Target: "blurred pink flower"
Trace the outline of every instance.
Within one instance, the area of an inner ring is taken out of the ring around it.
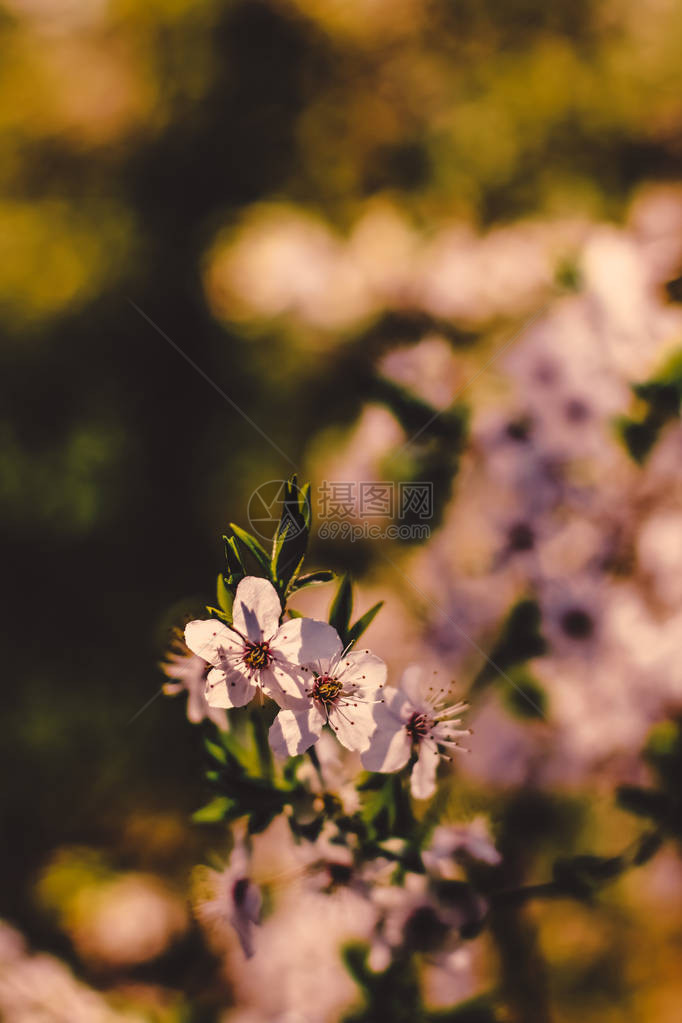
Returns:
[[[91,989],[77,979],[66,965],[48,954],[29,954],[21,936],[7,925],[0,923],[0,1017],[4,1023],[142,1023],[143,1016],[133,1011],[114,1010],[100,993]]]
[[[175,695],[187,692],[187,716],[189,721],[196,724],[206,719],[210,720],[220,729],[225,731],[229,728],[227,716],[224,710],[209,705],[205,695],[207,671],[209,667],[207,662],[189,650],[181,634],[176,636],[160,667],[171,681],[164,684],[163,690],[166,695]]]
[[[197,915],[201,921],[217,934],[220,940],[225,936],[221,933],[226,923],[234,928],[245,956],[249,958],[255,954],[254,936],[255,928],[260,922],[262,899],[260,891],[250,878],[251,860],[243,841],[238,840],[231,854],[229,862],[221,872],[206,868],[198,868],[195,875],[195,906]]]
[[[346,1007],[350,1007],[357,998],[357,987],[343,964],[340,952],[343,945],[350,940],[368,940],[377,913],[366,899],[345,886],[328,893],[303,886],[290,884],[278,892],[273,911],[262,924],[258,934],[257,954],[247,961],[230,958],[230,978],[237,1002],[243,1012],[260,1013],[260,1018],[271,1023],[336,1023]]]
[[[469,858],[494,866],[502,863],[502,857],[493,842],[486,818],[478,815],[472,821],[458,825],[440,825],[435,829],[428,846],[422,853],[423,862],[429,872],[434,876],[450,879],[458,878],[457,862]]]
[[[75,895],[67,910],[65,926],[83,960],[101,965],[117,967],[146,962],[162,954],[186,929],[188,921],[184,901],[176,895],[159,879],[151,875],[130,873],[118,876],[99,884],[85,884]]]

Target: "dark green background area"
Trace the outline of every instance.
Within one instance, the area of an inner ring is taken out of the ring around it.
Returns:
[[[32,901],[31,884],[53,849],[72,842],[107,848],[117,864],[122,824],[132,809],[191,813],[204,800],[199,735],[184,719],[184,701],[155,700],[136,720],[129,721],[162,684],[157,665],[173,621],[213,599],[212,583],[222,564],[220,533],[229,521],[244,522],[248,495],[259,482],[288,475],[292,468],[129,303],[133,301],[300,466],[319,429],[353,421],[367,398],[398,406],[400,397],[377,390],[373,360],[397,335],[420,337],[402,312],[342,348],[302,356],[291,374],[280,371],[291,355],[277,327],[256,340],[216,322],[208,309],[200,279],[205,253],[217,229],[261,198],[286,198],[318,211],[343,231],[360,201],[383,190],[408,212],[467,210],[484,225],[548,211],[548,182],[560,176],[580,213],[584,186],[591,187],[588,214],[617,218],[636,184],[677,174],[679,153],[674,131],[652,131],[652,119],[610,115],[608,97],[619,85],[611,79],[599,108],[603,55],[619,28],[604,28],[590,2],[485,4],[436,1],[428,22],[408,44],[444,70],[455,126],[458,104],[481,102],[510,122],[517,145],[505,173],[484,175],[468,143],[406,108],[400,133],[360,149],[353,117],[389,53],[389,46],[333,34],[276,4],[226,3],[212,10],[213,24],[190,12],[177,22],[153,24],[150,43],[159,93],[170,113],[161,128],[138,132],[118,148],[89,149],[64,137],[24,133],[20,171],[6,183],[8,199],[29,202],[51,197],[86,210],[112,199],[130,214],[135,236],[129,259],[82,305],[46,319],[3,317],[0,352],[3,405],[0,433],[0,517],[5,598],[2,685],[0,912],[44,945],[57,947],[58,938]],[[550,39],[559,40],[591,74],[594,95],[573,103],[571,77],[559,83],[556,114],[536,115],[538,81],[529,71],[534,53]],[[428,471],[448,489],[458,437],[446,435]],[[210,67],[204,92],[194,101],[177,84],[196,61]],[[300,132],[301,119],[315,105],[321,150]],[[507,105],[502,66],[516,76],[523,109]],[[662,69],[659,91],[651,80],[643,86],[665,106],[672,90],[669,69]],[[364,569],[372,555],[363,549],[354,568]],[[331,547],[333,567],[342,568],[343,555]],[[12,30],[9,14],[0,27],[0,40]]]

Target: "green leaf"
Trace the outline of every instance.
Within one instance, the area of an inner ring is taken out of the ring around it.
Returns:
[[[221,572],[217,577],[216,591],[216,595],[219,608],[224,612],[228,621],[231,622],[232,609],[234,598],[234,593],[228,587],[224,576]]]
[[[325,583],[332,581],[335,577],[335,573],[330,570],[321,570],[301,576],[293,580],[289,588],[290,592],[295,592],[311,585]]]
[[[223,611],[210,605],[206,605],[207,613],[211,616],[216,617],[226,624],[231,624],[231,618]]]
[[[644,463],[657,441],[662,430],[668,422],[680,416],[680,405],[682,401],[682,350],[678,350],[667,360],[656,374],[646,381],[634,384],[632,388],[634,394],[644,406],[643,410],[637,410],[633,416],[621,416],[616,419],[615,427],[633,460],[640,464]]]
[[[657,441],[660,430],[658,426],[650,422],[648,418],[641,422],[623,416],[617,418],[615,422],[616,430],[632,459],[640,465],[644,463]]]
[[[230,523],[230,528],[233,532],[239,544],[252,555],[261,569],[264,577],[270,580],[272,578],[271,574],[270,559],[267,553],[257,539],[245,530],[235,524]],[[243,558],[239,559],[243,562]]]
[[[547,697],[544,689],[538,681],[528,672],[523,669],[516,669],[508,673],[512,683],[503,689],[505,703],[512,712],[522,718],[545,718],[547,711]]]
[[[336,629],[345,647],[349,641],[347,637],[352,609],[353,598],[350,577],[347,572],[342,577],[336,594],[332,602],[329,614],[329,623]]]
[[[348,642],[355,643],[366,630],[369,626],[384,604],[383,600],[377,603],[361,616],[348,631]]]
[[[472,690],[478,690],[501,677],[500,671],[508,672],[513,668],[522,664],[527,660],[544,654],[548,646],[540,631],[541,621],[540,608],[535,600],[527,598],[521,600],[513,606],[502,627],[501,633],[486,662],[474,681]]]
[[[372,830],[377,841],[382,841],[391,837],[403,837],[408,838],[414,833],[415,823],[409,798],[405,790],[404,779],[401,774],[371,774],[357,786],[358,790],[368,794],[362,798],[361,817]]]
[[[246,575],[246,569],[242,561],[240,550],[234,537],[223,535],[228,580],[230,585],[236,587],[237,582]]]
[[[204,744],[205,748],[211,757],[223,766],[227,766],[227,757],[225,749],[216,743],[208,739],[204,739]]]
[[[363,943],[352,942],[342,948],[342,957],[348,971],[358,985],[364,1001],[363,1006],[342,1017],[342,1023],[376,1023],[383,1020],[393,1023],[424,1023],[425,1013],[421,1000],[418,977],[413,959],[402,951],[398,954],[384,971],[373,971],[369,965],[369,947]]]
[[[215,823],[223,821],[234,805],[232,800],[224,796],[218,796],[209,803],[197,811],[192,816],[192,820],[197,823]]]
[[[283,597],[292,581],[301,569],[307,546],[312,514],[310,502],[310,483],[301,488],[297,486],[296,476],[292,475],[286,482],[281,516],[273,542],[271,561],[271,572],[272,578]]]

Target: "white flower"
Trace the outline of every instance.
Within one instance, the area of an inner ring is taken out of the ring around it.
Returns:
[[[418,666],[411,666],[403,674],[400,689],[389,687],[385,688],[385,701],[375,708],[376,731],[369,747],[361,757],[365,768],[371,771],[388,772],[398,771],[407,764],[413,751],[417,756],[411,776],[411,790],[414,798],[428,799],[435,791],[437,766],[440,758],[450,759],[439,749],[462,750],[456,739],[471,732],[456,728],[462,718],[456,717],[468,706],[462,702],[447,706],[442,698],[444,692],[430,687],[425,693],[422,683],[422,669]]]
[[[207,868],[198,868],[195,874],[195,901],[197,914],[204,924],[220,934],[225,923],[229,923],[235,930],[245,956],[249,959],[254,953],[254,927],[260,923],[262,899],[260,890],[249,877],[250,859],[248,852],[242,841],[238,840],[232,852],[229,864],[220,872]]]
[[[246,577],[238,584],[233,607],[233,620],[231,628],[214,619],[192,621],[185,628],[185,640],[190,650],[214,666],[207,675],[206,698],[211,707],[228,708],[246,705],[259,689],[271,697],[281,706],[300,704],[304,699],[306,676],[301,664],[327,654],[338,645],[338,637],[331,625],[312,619],[298,618],[279,624],[282,608],[278,595],[269,581],[255,577]]]
[[[208,718],[219,728],[225,732],[228,728],[228,721],[224,710],[209,705],[205,695],[207,671],[209,667],[205,660],[190,651],[179,633],[174,639],[164,661],[159,666],[171,681],[164,684],[163,690],[166,695],[174,695],[187,691],[187,716],[189,721],[196,724]]]
[[[319,739],[325,724],[329,724],[339,740],[347,749],[361,751],[367,748],[376,726],[373,714],[374,707],[380,701],[387,670],[383,661],[368,651],[344,651],[337,636],[336,648],[326,656],[312,658],[306,663],[307,679],[305,690],[306,705],[280,711],[270,729],[269,738],[272,749],[279,756],[301,754]]]

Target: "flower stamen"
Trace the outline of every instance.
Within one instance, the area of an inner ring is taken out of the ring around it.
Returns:
[[[342,683],[337,677],[322,673],[314,681],[312,693],[313,699],[317,700],[323,704],[327,708],[335,703],[342,689]]]
[[[245,664],[254,669],[259,670],[268,667],[274,657],[270,651],[269,642],[265,642],[255,643],[248,640],[245,645],[245,651],[243,655],[243,660]]]

